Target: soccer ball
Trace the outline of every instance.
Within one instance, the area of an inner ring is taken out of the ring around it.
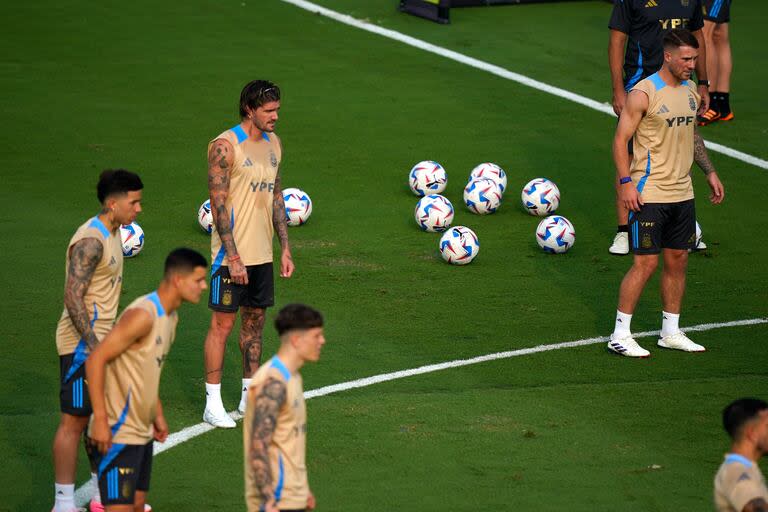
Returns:
[[[125,257],[134,257],[143,249],[144,243],[144,233],[141,227],[135,222],[128,225],[121,225],[120,231],[122,246],[122,252]]]
[[[465,265],[471,262],[477,256],[480,246],[477,236],[471,229],[463,226],[457,226],[449,229],[444,233],[440,240],[439,247],[442,258],[449,263],[457,265]]]
[[[504,170],[494,163],[482,163],[475,167],[470,173],[469,182],[473,181],[478,178],[487,178],[496,182],[499,187],[502,194],[502,196],[507,186],[507,176]]]
[[[521,197],[524,208],[532,215],[544,216],[549,215],[555,211],[559,206],[560,194],[558,187],[551,181],[545,178],[537,178],[527,183],[522,191]]]
[[[553,215],[543,219],[539,224],[536,231],[536,239],[539,245],[545,252],[552,253],[563,253],[569,250],[575,244],[575,231],[573,225],[564,217],[557,215]]]
[[[198,221],[200,226],[205,233],[211,234],[213,226],[213,218],[211,210],[210,200],[208,199],[203,203],[202,203],[198,211]]]
[[[418,201],[414,212],[415,220],[422,230],[430,232],[441,232],[446,230],[450,225],[454,216],[454,209],[450,201],[442,195],[437,194],[433,194],[424,197]]]
[[[487,214],[494,213],[500,205],[502,197],[502,193],[499,186],[494,180],[486,178],[481,178],[469,182],[464,189],[464,201],[469,210],[477,214]]]
[[[445,170],[439,163],[432,161],[423,161],[416,164],[411,170],[409,176],[409,185],[414,194],[420,196],[424,196],[428,194],[439,194],[445,190],[447,182],[447,176]]]
[[[287,188],[283,190],[283,195],[285,206],[286,219],[289,226],[299,226],[306,223],[312,212],[312,202],[309,196],[303,191],[297,188]]]

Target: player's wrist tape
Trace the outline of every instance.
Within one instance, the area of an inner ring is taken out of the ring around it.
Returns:
[[[240,260],[240,256],[238,255],[234,255],[232,256],[228,256],[228,260],[231,261],[238,261]]]
[[[698,80],[698,85],[701,86],[705,86],[709,87],[710,84],[708,80]]]
[[[631,177],[627,176],[628,177],[624,177],[620,178],[619,183],[623,185],[624,184],[630,183],[632,181]]]

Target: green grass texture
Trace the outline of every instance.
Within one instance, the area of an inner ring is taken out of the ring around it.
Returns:
[[[42,1],[6,8],[0,22],[0,93],[2,97],[1,213],[0,332],[0,449],[0,510],[48,510],[53,501],[52,439],[58,420],[58,365],[53,334],[62,308],[65,247],[76,227],[99,211],[94,187],[101,169],[123,167],[140,173],[144,183],[144,212],[137,218],[147,236],[143,252],[125,263],[122,307],[157,285],[166,253],[182,244],[209,254],[209,237],[197,227],[196,210],[206,196],[206,145],[211,138],[237,123],[237,102],[242,85],[258,77],[278,82],[284,94],[277,129],[284,146],[282,185],[306,190],[315,206],[307,225],[289,230],[297,272],[290,280],[276,278],[276,306],[302,300],[325,313],[327,342],[321,362],[303,369],[305,389],[454,359],[610,334],[619,282],[632,261],[607,254],[615,227],[611,142],[616,119],[579,105],[274,0],[103,3]],[[524,356],[404,379],[309,400],[308,465],[319,510],[700,510],[711,508],[712,478],[729,444],[718,419],[723,406],[742,395],[768,397],[765,349],[766,325],[706,331],[691,336],[709,350],[695,355],[656,350],[653,338],[640,340],[654,355],[643,362],[610,356],[602,344]],[[320,0],[320,4],[596,99],[610,101],[607,50],[609,4],[601,1],[452,9],[452,25],[443,26],[396,12],[396,0]],[[765,170],[712,152],[727,191],[724,205],[711,206],[701,172],[694,168],[697,213],[709,250],[690,257],[682,326],[768,316]],[[241,429],[204,434],[155,458],[149,502],[158,510],[243,510]],[[706,138],[767,159],[762,51],[768,14],[758,0],[743,0],[734,5],[732,16],[734,122],[704,128]],[[200,422],[204,404],[203,341],[211,315],[203,304],[182,306],[175,344],[164,369],[160,392],[172,432]],[[439,161],[449,173],[446,194],[456,208],[454,224],[472,227],[481,241],[479,257],[465,268],[446,265],[438,254],[439,234],[421,233],[412,218],[417,199],[406,186],[409,168],[425,158]],[[577,243],[569,253],[553,257],[540,251],[533,236],[538,220],[521,210],[518,192],[528,180],[542,175],[555,181],[563,194],[558,212],[574,223]],[[475,216],[462,206],[462,191],[471,168],[488,160],[503,166],[510,178],[503,205],[493,216]],[[633,331],[660,328],[659,276],[651,280],[633,318]],[[241,358],[234,333],[227,346],[223,386],[224,404],[234,410],[239,399]],[[277,308],[268,313],[264,352],[267,357],[278,347],[271,321]],[[82,452],[77,483],[89,478]]]

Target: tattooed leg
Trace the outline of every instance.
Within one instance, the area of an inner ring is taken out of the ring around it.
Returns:
[[[261,308],[257,308],[241,307],[241,327],[239,340],[241,352],[243,357],[243,378],[250,378],[256,371],[260,365],[262,349],[262,336],[265,318],[265,309]]]

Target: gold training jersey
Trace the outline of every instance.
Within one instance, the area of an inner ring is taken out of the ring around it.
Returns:
[[[714,485],[714,495],[715,505],[718,512],[741,512],[748,503],[757,498],[761,498],[768,502],[768,490],[763,476],[756,463],[738,454],[728,453],[715,476]]]
[[[224,139],[230,142],[234,148],[234,162],[230,174],[229,194],[225,204],[230,218],[235,244],[243,264],[247,266],[272,262],[273,216],[274,187],[282,154],[281,144],[277,135],[264,133],[258,140],[250,139],[240,124],[219,135],[209,145],[209,149],[215,140]],[[214,225],[211,238],[212,262],[212,275],[222,265],[228,265],[225,249]]]
[[[112,431],[114,444],[145,445],[153,439],[153,423],[156,416],[160,376],[163,364],[174,340],[178,317],[176,312],[167,315],[155,291],[136,299],[125,309],[144,309],[153,316],[153,325],[149,333],[107,364],[104,383],[108,421]]]
[[[286,401],[278,412],[277,423],[269,448],[269,457],[273,480],[275,498],[280,509],[305,509],[309,495],[309,488],[305,460],[306,438],[306,412],[301,374],[297,373],[291,374],[279,358],[275,356],[258,370],[251,380],[250,388],[257,390],[256,397],[265,383],[271,377],[284,382],[287,390]],[[249,393],[243,425],[244,448],[245,498],[248,512],[258,512],[262,504],[253,471],[250,465],[250,450],[255,404],[254,394]]]
[[[123,257],[119,229],[111,233],[97,216],[80,226],[71,239],[67,248],[65,272],[67,280],[69,276],[70,254],[73,245],[86,238],[97,239],[103,246],[103,253],[89,284],[84,297],[85,306],[88,312],[95,335],[100,340],[110,331],[116,317],[122,283]],[[87,347],[71,320],[67,309],[65,306],[57,326],[56,342],[59,355],[66,355],[76,353],[75,364],[81,359],[79,366],[85,361]]]
[[[648,97],[648,108],[633,137],[633,158],[630,171],[632,179],[645,203],[670,203],[686,201],[694,197],[690,174],[694,150],[694,129],[696,121],[696,113],[700,98],[692,80],[683,81],[677,88],[667,85],[657,72],[637,84],[631,89],[644,92]]]

